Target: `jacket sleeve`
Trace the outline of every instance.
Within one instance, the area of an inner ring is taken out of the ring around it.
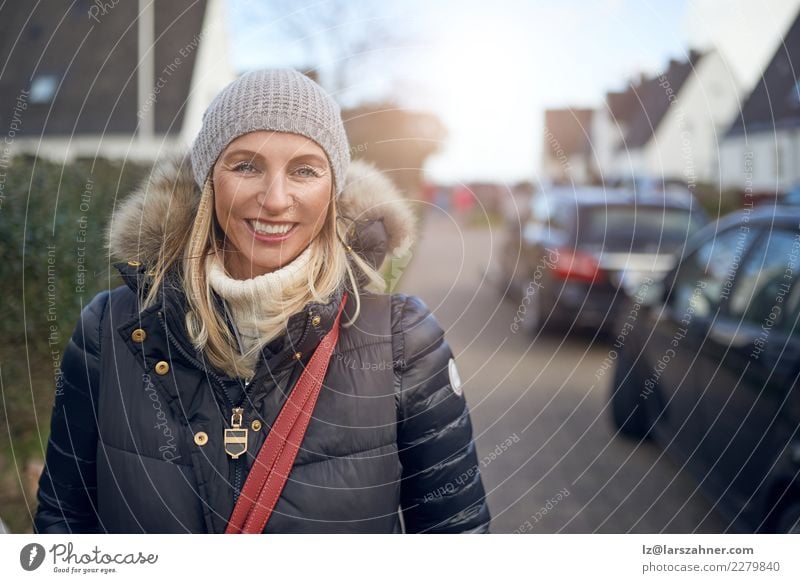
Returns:
[[[96,420],[96,403],[99,379],[101,325],[108,298],[108,292],[101,292],[83,310],[75,330],[64,351],[60,374],[56,383],[56,395],[52,412],[50,436],[47,447],[45,466],[39,482],[37,498],[38,506],[34,521],[34,532],[41,534],[56,533],[101,533],[96,512],[96,453],[98,434]]]
[[[402,466],[401,507],[405,531],[409,533],[433,533],[488,532],[490,518],[473,438],[468,406],[462,394],[451,387],[449,367],[453,354],[436,319],[420,298],[404,294],[392,294],[392,328],[395,381],[398,391],[398,448]]]

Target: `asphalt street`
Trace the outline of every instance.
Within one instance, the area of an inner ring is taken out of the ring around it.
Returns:
[[[607,408],[610,372],[602,373],[602,364],[608,353],[608,341],[588,333],[570,334],[559,333],[533,338],[511,327],[517,307],[512,300],[502,298],[497,286],[487,278],[488,267],[500,251],[503,233],[494,226],[464,226],[444,212],[434,209],[424,222],[419,243],[409,263],[394,267],[402,282],[392,290],[415,294],[424,300],[444,328],[470,405],[481,470],[492,514],[492,532],[573,533],[654,533],[723,532],[729,527],[699,489],[695,480],[651,442],[632,442],[614,434]]]

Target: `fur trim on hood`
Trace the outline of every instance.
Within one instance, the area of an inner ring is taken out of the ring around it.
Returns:
[[[168,237],[183,237],[192,227],[200,197],[200,190],[193,177],[191,164],[188,157],[173,158],[157,165],[149,177],[116,208],[106,233],[108,247],[112,256],[121,261],[137,260],[146,265],[154,263]],[[379,269],[387,254],[397,257],[408,252],[415,238],[415,216],[409,203],[390,180],[371,164],[364,161],[354,160],[350,164],[344,189],[337,199],[338,215],[354,220],[356,228],[348,229],[348,244],[371,264]]]

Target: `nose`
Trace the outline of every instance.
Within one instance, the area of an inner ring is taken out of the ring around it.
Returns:
[[[284,172],[281,171],[276,173],[266,175],[262,184],[259,195],[257,199],[262,209],[263,215],[267,217],[280,217],[284,216],[293,203],[293,199],[291,195],[291,187]]]

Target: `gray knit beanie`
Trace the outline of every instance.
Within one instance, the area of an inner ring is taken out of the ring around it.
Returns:
[[[326,153],[332,169],[336,195],[341,193],[350,159],[349,146],[338,104],[316,83],[308,77],[293,69],[269,69],[250,72],[233,81],[216,96],[203,115],[202,127],[192,146],[191,157],[195,180],[201,189],[218,157],[230,142],[241,135],[258,130],[268,130],[300,134],[316,142]]]

